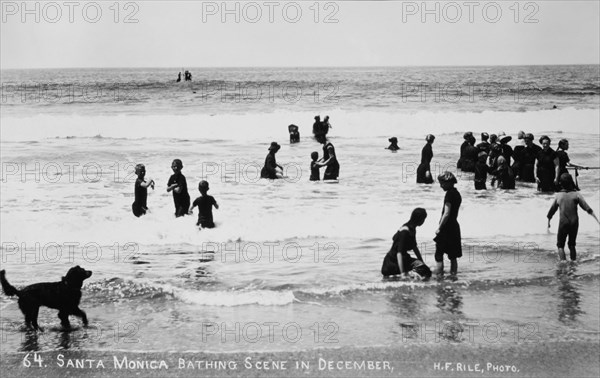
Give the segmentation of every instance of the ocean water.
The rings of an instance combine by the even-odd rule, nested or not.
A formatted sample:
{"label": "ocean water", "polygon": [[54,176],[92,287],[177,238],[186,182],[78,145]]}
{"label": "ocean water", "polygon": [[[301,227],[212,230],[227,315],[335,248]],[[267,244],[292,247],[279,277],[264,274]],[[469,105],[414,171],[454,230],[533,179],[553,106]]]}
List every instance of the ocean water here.
{"label": "ocean water", "polygon": [[[599,330],[599,226],[581,210],[577,263],[557,263],[556,240],[557,216],[547,230],[545,217],[554,196],[537,193],[533,185],[519,183],[516,190],[474,191],[472,175],[455,170],[463,132],[506,132],[515,147],[518,130],[551,136],[554,148],[560,138],[569,138],[571,162],[586,166],[600,167],[599,67],[595,66],[536,66],[528,67],[442,67],[306,69],[192,69],[193,83],[174,83],[178,69],[3,70],[0,156],[2,161],[1,214],[2,267],[13,286],[60,279],[72,265],[80,265],[95,272],[84,286],[81,307],[87,312],[91,326],[68,332],[60,332],[55,310],[41,309],[40,324],[48,330],[38,334],[24,332],[16,299],[0,296],[4,350],[43,350],[56,349],[174,351],[300,350],[324,347],[394,345],[405,343],[533,343],[548,340],[597,340]],[[425,207],[429,217],[416,233],[426,264],[435,266],[433,238],[445,194],[439,186],[415,184],[415,173],[427,133],[436,134],[432,172],[455,171],[463,199],[459,217],[464,242],[457,280],[403,281],[382,279],[380,267],[394,234],[415,207]],[[205,178],[221,208],[213,211],[217,228],[199,231],[195,226],[196,215],[175,219],[171,194],[165,191],[172,159],[182,159],[191,197],[198,196],[197,183]],[[331,116],[330,139],[335,146],[341,167],[339,184],[309,183],[310,154],[323,148],[309,135],[315,114]],[[149,214],[138,219],[131,214],[134,181],[133,166],[143,162],[157,187],[148,194]],[[286,179],[274,181],[257,179],[271,140],[283,145],[276,158],[285,168]],[[583,195],[596,213],[600,213],[600,170],[582,170],[577,179]],[[301,143],[288,145],[287,125],[300,126]],[[401,148],[396,154],[384,149],[390,136],[398,136]]]}

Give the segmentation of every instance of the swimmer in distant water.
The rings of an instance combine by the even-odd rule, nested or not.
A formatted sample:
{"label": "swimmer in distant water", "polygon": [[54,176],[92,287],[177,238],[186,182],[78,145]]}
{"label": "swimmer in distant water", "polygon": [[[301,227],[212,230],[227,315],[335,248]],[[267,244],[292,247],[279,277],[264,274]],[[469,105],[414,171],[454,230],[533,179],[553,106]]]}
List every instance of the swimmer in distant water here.
{"label": "swimmer in distant water", "polygon": [[390,144],[386,149],[388,149],[394,152],[400,149],[400,148],[398,145],[398,141],[396,137],[392,137],[387,140],[391,143]]}
{"label": "swimmer in distant water", "polygon": [[318,152],[315,151],[311,153],[311,158],[312,160],[310,166],[311,175],[309,180],[312,181],[320,181],[320,168],[324,166],[323,165],[322,163],[318,162]]}
{"label": "swimmer in distant water", "polygon": [[181,72],[179,72],[178,77],[176,81],[177,82],[181,82]]}
{"label": "swimmer in distant water", "polygon": [[435,140],[435,136],[429,133],[426,137],[426,143],[421,152],[421,162],[417,169],[416,176],[416,182],[426,184],[432,184],[434,181],[430,171],[430,164],[433,157],[432,146]]}
{"label": "swimmer in distant water", "polygon": [[436,244],[435,260],[437,265],[435,274],[442,275],[444,270],[443,257],[444,253],[448,256],[451,265],[450,272],[454,276],[457,272],[457,259],[462,257],[461,232],[457,219],[462,200],[461,196],[454,186],[457,182],[455,176],[450,172],[446,171],[438,177],[441,188],[446,192],[444,200],[442,214],[434,240]]}
{"label": "swimmer in distant water", "polygon": [[[416,228],[423,224],[427,216],[426,210],[422,208],[415,208],[412,213],[409,221],[402,226],[396,233],[393,238],[393,244],[389,251],[385,256],[381,270],[383,276],[401,275],[408,278],[410,271],[414,271],[423,279],[430,278],[432,274],[430,269],[425,264],[419,250],[416,240]],[[416,258],[411,257],[407,251],[413,250]]]}
{"label": "swimmer in distant water", "polygon": [[261,178],[274,179],[279,179],[283,175],[276,169],[278,168],[283,171],[282,165],[277,164],[276,160],[275,155],[281,147],[277,142],[272,142],[268,150],[269,152],[265,159],[264,165],[261,171]]}
{"label": "swimmer in distant water", "polygon": [[578,211],[577,207],[579,206],[598,221],[593,211],[579,192],[575,191],[575,187],[572,176],[568,173],[563,173],[560,178],[561,185],[563,189],[557,193],[554,201],[551,206],[547,215],[548,221],[548,228],[550,228],[550,221],[558,209],[560,210],[559,223],[557,235],[557,242],[558,252],[560,260],[566,260],[564,249],[565,243],[568,236],[568,245],[570,252],[570,260],[576,261],[576,240],[579,224]]}
{"label": "swimmer in distant water", "polygon": [[293,124],[292,124],[288,126],[288,129],[290,137],[290,144],[296,143],[300,142],[300,138],[299,127]]}
{"label": "swimmer in distant water", "polygon": [[171,166],[174,173],[169,179],[167,186],[167,192],[173,192],[173,198],[175,209],[175,216],[180,217],[186,215],[190,206],[190,197],[188,192],[186,178],[181,172],[183,165],[181,159],[174,159]]}
{"label": "swimmer in distant water", "polygon": [[211,196],[206,193],[209,189],[209,184],[206,180],[201,180],[198,186],[201,196],[195,199],[190,209],[190,213],[192,213],[193,208],[197,206],[199,211],[198,216],[198,220],[196,224],[202,228],[214,228],[215,226],[213,220],[212,208],[213,206],[217,209],[220,209],[215,199]]}
{"label": "swimmer in distant water", "polygon": [[144,164],[137,164],[135,167],[135,173],[138,177],[136,180],[134,187],[134,193],[135,199],[132,205],[132,211],[135,216],[138,217],[145,214],[148,209],[147,204],[147,188],[150,187],[154,190],[155,183],[154,180],[145,181],[145,176],[146,172]]}

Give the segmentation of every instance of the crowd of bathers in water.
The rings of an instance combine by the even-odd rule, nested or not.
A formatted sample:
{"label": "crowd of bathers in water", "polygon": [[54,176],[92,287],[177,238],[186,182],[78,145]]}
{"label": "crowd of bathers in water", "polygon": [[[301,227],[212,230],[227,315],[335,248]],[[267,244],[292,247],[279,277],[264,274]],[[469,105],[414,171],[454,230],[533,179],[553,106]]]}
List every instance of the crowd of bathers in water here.
{"label": "crowd of bathers in water", "polygon": [[[535,144],[533,134],[520,131],[517,138],[523,142],[513,149],[508,143],[513,139],[503,133],[489,135],[485,132],[481,134],[481,141],[478,145],[472,132],[465,132],[457,167],[465,172],[474,172],[474,185],[476,190],[485,190],[488,173],[492,175],[491,184],[503,189],[514,189],[516,180],[527,182],[537,182],[539,191],[548,192],[558,191],[547,215],[549,228],[553,216],[558,209],[560,216],[557,237],[558,254],[561,260],[566,260],[564,249],[567,238],[571,261],[576,259],[576,240],[578,229],[577,206],[581,207],[599,221],[580,193],[567,168],[585,168],[571,163],[567,153],[569,146],[568,139],[560,140],[556,151],[551,148],[551,139],[545,135],[538,139],[542,147]],[[444,269],[443,258],[446,254],[450,262],[450,274],[456,275],[458,267],[457,261],[462,255],[461,229],[457,219],[463,198],[455,187],[458,179],[450,172],[443,172],[438,178],[439,186],[446,192],[443,203],[442,212],[435,235],[436,251],[434,256],[436,263],[435,273],[442,276]],[[416,228],[424,223],[428,215],[424,208],[415,208],[409,220],[393,235],[393,243],[383,262],[381,273],[385,276],[396,276],[429,279],[433,273],[423,261],[416,240]],[[183,165],[181,160],[174,159],[171,166],[174,173],[168,180],[167,191],[172,192],[176,218],[188,214],[197,206],[199,211],[197,225],[201,228],[214,228],[212,208],[219,209],[215,198],[208,195],[209,183],[203,179],[198,186],[201,195],[191,205],[185,177],[181,172]],[[323,122],[317,115],[312,129],[316,140],[323,145],[323,155],[320,160],[317,151],[311,153],[311,181],[320,180],[319,169],[326,166],[323,180],[337,180],[340,168],[333,144],[325,137],[331,127],[328,116]],[[135,169],[137,177],[134,190],[135,200],[132,206],[133,214],[138,217],[147,212],[147,188],[155,185],[153,180],[145,181],[145,166],[139,163]],[[421,162],[417,170],[416,183],[430,184],[434,182],[430,168],[433,152],[434,135],[428,134],[421,155]],[[276,161],[275,155],[281,147],[277,142],[271,142],[261,173],[261,178],[274,179],[281,178],[283,169]],[[290,143],[297,143],[300,139],[298,125],[289,125]],[[389,149],[396,152],[399,148],[396,137],[391,137]],[[413,251],[416,258],[409,255],[408,251]]]}

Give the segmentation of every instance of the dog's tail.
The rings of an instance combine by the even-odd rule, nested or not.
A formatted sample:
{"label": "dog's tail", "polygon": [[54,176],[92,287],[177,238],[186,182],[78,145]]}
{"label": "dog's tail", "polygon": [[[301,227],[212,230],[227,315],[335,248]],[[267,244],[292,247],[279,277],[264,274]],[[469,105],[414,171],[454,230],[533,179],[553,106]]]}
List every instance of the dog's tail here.
{"label": "dog's tail", "polygon": [[9,296],[19,295],[19,291],[8,282],[5,277],[5,270],[1,270],[0,273],[0,282],[3,290],[6,295]]}

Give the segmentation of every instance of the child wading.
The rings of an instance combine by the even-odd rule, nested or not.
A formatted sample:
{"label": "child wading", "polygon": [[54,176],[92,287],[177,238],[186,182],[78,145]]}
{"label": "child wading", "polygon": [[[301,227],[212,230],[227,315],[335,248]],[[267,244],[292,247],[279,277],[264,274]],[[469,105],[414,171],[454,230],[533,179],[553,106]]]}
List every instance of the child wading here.
{"label": "child wading", "polygon": [[206,194],[209,189],[209,182],[202,180],[199,184],[198,188],[201,194],[193,203],[190,212],[192,211],[194,207],[198,206],[199,211],[197,224],[196,225],[202,228],[214,228],[215,226],[213,220],[212,207],[214,206],[217,210],[219,207],[214,197]]}
{"label": "child wading", "polygon": [[145,214],[148,209],[147,204],[147,188],[150,187],[154,190],[155,185],[154,180],[145,181],[145,176],[146,172],[144,164],[137,164],[135,168],[135,172],[138,177],[135,182],[134,191],[135,200],[132,204],[132,211],[135,216],[138,217]]}
{"label": "child wading", "polygon": [[181,172],[183,165],[181,159],[174,159],[171,166],[174,173],[169,179],[167,186],[167,192],[173,191],[173,198],[175,209],[175,216],[180,217],[186,215],[190,205],[190,197],[188,192],[186,178]]}

